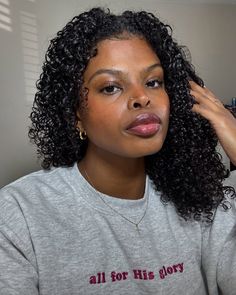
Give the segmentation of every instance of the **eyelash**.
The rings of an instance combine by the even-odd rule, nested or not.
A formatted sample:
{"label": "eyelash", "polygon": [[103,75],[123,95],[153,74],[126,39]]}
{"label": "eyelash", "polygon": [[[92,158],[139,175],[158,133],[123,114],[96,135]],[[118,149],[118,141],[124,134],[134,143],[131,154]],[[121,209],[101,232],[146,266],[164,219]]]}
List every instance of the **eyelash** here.
{"label": "eyelash", "polygon": [[146,84],[147,86],[148,83],[157,82],[158,84],[158,86],[154,86],[151,88],[157,88],[162,87],[164,82],[157,79],[151,79],[153,80],[149,80]]}
{"label": "eyelash", "polygon": [[[117,93],[118,91],[122,90],[122,87],[118,86],[114,84],[110,84],[106,86],[99,90],[101,91],[98,91],[106,95],[113,95]],[[146,86],[152,88],[156,89],[162,87],[164,82],[157,79],[153,79],[146,82]],[[149,86],[147,85],[154,82],[155,84],[157,81],[158,85],[156,86]],[[108,89],[114,91],[107,91]],[[115,88],[116,90],[113,89]]]}
{"label": "eyelash", "polygon": [[[122,89],[122,88],[118,86],[113,84],[110,84],[102,88],[99,92],[100,92],[106,95],[112,95],[116,93],[120,90]],[[110,87],[110,89],[113,88],[113,91],[109,92],[109,90],[107,93],[107,91]],[[114,92],[114,88],[117,88],[116,92],[115,90]]]}

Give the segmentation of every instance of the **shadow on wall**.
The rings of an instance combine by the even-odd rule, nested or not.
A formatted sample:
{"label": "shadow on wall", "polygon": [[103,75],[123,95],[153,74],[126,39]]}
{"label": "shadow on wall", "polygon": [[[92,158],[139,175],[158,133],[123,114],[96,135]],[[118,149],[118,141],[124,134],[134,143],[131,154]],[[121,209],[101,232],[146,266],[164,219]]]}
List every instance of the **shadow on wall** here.
{"label": "shadow on wall", "polygon": [[39,77],[40,72],[39,49],[36,9],[36,0],[0,0],[0,13],[1,61],[0,76],[1,97],[0,104],[0,132],[1,136],[0,157],[0,187],[28,173],[40,169],[36,159],[35,151],[30,143],[27,135],[30,122],[28,117],[30,113],[36,90],[35,84]]}
{"label": "shadow on wall", "polygon": [[9,4],[9,0],[0,0],[0,29],[7,30],[5,31],[11,32],[12,30],[12,23],[10,9]]}
{"label": "shadow on wall", "polygon": [[25,11],[20,11],[21,17],[22,42],[23,50],[24,67],[25,89],[25,96],[27,101],[32,102],[32,100],[36,91],[35,84],[39,76],[39,54],[38,37],[37,26],[36,15]]}

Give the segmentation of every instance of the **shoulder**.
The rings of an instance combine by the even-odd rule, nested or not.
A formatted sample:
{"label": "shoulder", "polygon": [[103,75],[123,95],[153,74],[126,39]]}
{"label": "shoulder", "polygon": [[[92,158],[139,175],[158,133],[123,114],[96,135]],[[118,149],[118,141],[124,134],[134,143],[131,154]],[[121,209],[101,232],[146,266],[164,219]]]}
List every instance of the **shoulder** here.
{"label": "shoulder", "polygon": [[74,167],[68,167],[64,168],[60,167],[58,168],[54,168],[50,170],[42,170],[28,174],[7,185],[0,190],[0,202],[4,195],[5,196],[11,194],[11,195],[24,194],[33,195],[39,192],[46,192],[47,190],[51,190],[60,192],[62,188],[64,189],[70,185],[68,180],[70,177],[71,171]]}
{"label": "shoulder", "polygon": [[19,236],[26,236],[27,228],[33,224],[36,226],[38,221],[45,219],[49,215],[57,214],[59,210],[64,210],[69,206],[73,208],[75,196],[73,185],[73,183],[77,181],[75,166],[71,167],[61,168],[55,168],[49,171],[41,170],[27,175],[11,183],[0,190],[0,231],[9,231],[10,227],[14,231],[20,232]]}
{"label": "shoulder", "polygon": [[[216,267],[222,254],[225,250],[225,246],[231,241],[234,245],[235,250],[236,248],[236,240],[235,236],[236,232],[236,198],[229,197],[226,192],[224,203],[219,205],[214,214],[213,221],[209,224],[202,224],[202,246],[203,264],[206,264],[207,269],[214,261]],[[230,259],[230,254],[227,258]]]}
{"label": "shoulder", "polygon": [[0,216],[6,216],[13,215],[16,211],[20,212],[25,212],[26,208],[28,211],[30,210],[42,208],[48,204],[54,204],[60,202],[65,202],[67,196],[71,196],[73,193],[73,186],[75,170],[74,167],[56,168],[47,171],[45,170],[41,170],[24,176],[4,187],[0,191]]}
{"label": "shoulder", "polygon": [[[225,194],[225,199],[223,203],[223,204],[220,204],[215,212],[211,231],[215,230],[222,232],[222,236],[228,235],[236,225],[236,194],[233,195],[232,186],[236,191],[236,171],[232,171],[229,176],[222,184],[226,187],[231,187],[228,189],[226,189]],[[228,209],[224,209],[224,203]]]}
{"label": "shoulder", "polygon": [[[234,279],[236,274],[236,202],[236,198],[231,198],[226,192],[225,199],[225,204],[228,208],[226,211],[221,203],[215,212],[213,220],[211,224],[202,226],[202,264],[209,284],[213,284],[214,277],[224,294],[233,294],[232,291],[236,289],[236,284]],[[224,183],[226,185],[232,186],[231,178]]]}

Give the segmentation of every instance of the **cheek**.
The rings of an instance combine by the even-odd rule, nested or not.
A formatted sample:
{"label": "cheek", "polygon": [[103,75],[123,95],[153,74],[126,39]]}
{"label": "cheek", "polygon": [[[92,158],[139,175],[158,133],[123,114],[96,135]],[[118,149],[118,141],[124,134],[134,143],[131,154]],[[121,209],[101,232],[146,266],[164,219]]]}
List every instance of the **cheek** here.
{"label": "cheek", "polygon": [[169,121],[170,109],[169,101],[166,101],[166,102],[158,106],[160,107],[157,107],[158,113],[158,114],[163,121],[164,119],[165,123],[167,120],[167,122]]}
{"label": "cheek", "polygon": [[163,105],[163,110],[166,116],[169,118],[170,110],[170,103],[168,95],[166,93],[165,102]]}
{"label": "cheek", "polygon": [[164,89],[158,94],[155,94],[157,95],[151,97],[152,107],[158,112],[160,116],[163,115],[169,114],[170,106],[169,96],[168,95]]}
{"label": "cheek", "polygon": [[89,107],[86,115],[84,118],[84,123],[85,127],[87,130],[88,136],[90,133],[92,137],[96,137],[99,132],[99,136],[106,135],[112,136],[114,137],[117,132],[115,131],[119,131],[120,127],[121,112],[119,108],[114,105],[108,105],[96,103],[93,103],[93,108]]}

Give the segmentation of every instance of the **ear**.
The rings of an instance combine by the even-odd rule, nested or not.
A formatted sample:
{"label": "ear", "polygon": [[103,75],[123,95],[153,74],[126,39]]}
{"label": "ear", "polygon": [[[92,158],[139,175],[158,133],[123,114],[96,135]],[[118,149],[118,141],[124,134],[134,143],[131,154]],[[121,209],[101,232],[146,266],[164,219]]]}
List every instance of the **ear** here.
{"label": "ear", "polygon": [[78,110],[76,111],[77,119],[76,128],[80,130],[82,133],[84,130],[83,123],[82,123],[80,111]]}

